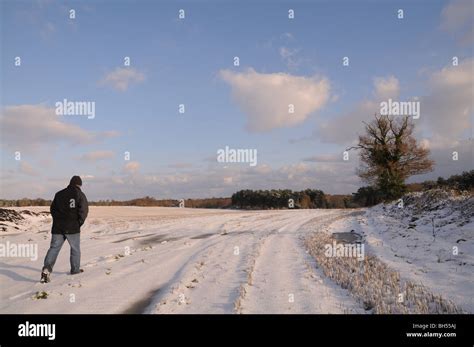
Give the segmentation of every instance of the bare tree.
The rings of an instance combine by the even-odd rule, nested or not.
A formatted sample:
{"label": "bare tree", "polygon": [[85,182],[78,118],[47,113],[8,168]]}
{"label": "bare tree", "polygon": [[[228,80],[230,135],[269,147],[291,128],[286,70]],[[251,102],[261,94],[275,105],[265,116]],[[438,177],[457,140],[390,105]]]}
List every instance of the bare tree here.
{"label": "bare tree", "polygon": [[392,199],[400,197],[405,191],[405,180],[411,176],[428,172],[432,170],[434,162],[428,158],[429,154],[429,150],[418,145],[416,139],[412,136],[414,126],[407,117],[398,118],[394,119],[384,115],[379,116],[375,115],[375,119],[369,123],[365,123],[365,134],[359,137],[358,145],[348,149],[360,149],[361,166],[358,170],[358,174],[362,179],[370,184],[375,185],[386,199]]}

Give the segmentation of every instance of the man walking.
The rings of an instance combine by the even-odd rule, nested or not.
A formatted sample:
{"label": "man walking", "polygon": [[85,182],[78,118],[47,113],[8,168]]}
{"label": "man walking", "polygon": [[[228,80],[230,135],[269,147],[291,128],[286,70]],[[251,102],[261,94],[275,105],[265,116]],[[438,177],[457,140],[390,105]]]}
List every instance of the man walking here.
{"label": "man walking", "polygon": [[85,194],[81,191],[82,181],[79,176],[73,176],[70,181],[69,186],[62,190],[56,193],[50,208],[51,215],[53,219],[51,244],[45,258],[41,276],[41,282],[44,283],[50,282],[50,276],[64,241],[67,240],[70,246],[70,256],[71,274],[77,274],[84,271],[80,268],[80,228],[84,223],[88,214],[88,202]]}

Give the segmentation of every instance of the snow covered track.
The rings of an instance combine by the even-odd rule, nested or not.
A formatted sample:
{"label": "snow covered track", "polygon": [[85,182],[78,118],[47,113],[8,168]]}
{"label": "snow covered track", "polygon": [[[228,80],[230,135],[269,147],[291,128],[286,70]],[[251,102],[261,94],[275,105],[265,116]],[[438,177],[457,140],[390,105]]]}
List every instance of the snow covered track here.
{"label": "snow covered track", "polygon": [[[263,241],[256,257],[254,265],[249,273],[249,280],[243,289],[243,296],[239,306],[239,312],[246,313],[353,313],[362,311],[346,292],[336,287],[324,278],[321,272],[317,271],[313,260],[304,250],[302,241],[305,235],[300,232],[300,228],[309,221],[305,219],[303,222],[288,224],[270,234]],[[340,217],[342,213],[327,212],[310,220],[321,226],[330,221]]]}
{"label": "snow covered track", "polygon": [[[51,284],[38,284],[39,272],[51,237],[43,231],[48,229],[48,221],[40,220],[42,224],[21,233],[2,232],[2,243],[37,243],[39,252],[37,261],[24,258],[3,258],[0,262],[0,313],[265,313],[351,313],[364,311],[348,293],[324,277],[304,248],[303,238],[310,230],[302,227],[311,220],[311,225],[324,225],[351,212],[342,210],[237,211],[161,208],[113,207],[94,207],[82,233],[82,263],[86,273],[74,276],[68,276],[69,247],[65,245],[56,264]],[[46,291],[47,299],[33,298],[38,291]],[[37,207],[35,211],[45,210]]]}

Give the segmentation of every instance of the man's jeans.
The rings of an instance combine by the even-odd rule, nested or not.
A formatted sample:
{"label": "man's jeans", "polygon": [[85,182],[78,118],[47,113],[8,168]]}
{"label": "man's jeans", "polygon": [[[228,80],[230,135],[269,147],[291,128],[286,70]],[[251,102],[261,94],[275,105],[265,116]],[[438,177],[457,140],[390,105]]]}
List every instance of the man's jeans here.
{"label": "man's jeans", "polygon": [[76,233],[72,234],[52,234],[52,237],[50,247],[45,257],[43,270],[47,268],[51,274],[53,268],[62,246],[66,238],[71,248],[70,253],[70,257],[71,273],[78,273],[80,270],[80,233]]}

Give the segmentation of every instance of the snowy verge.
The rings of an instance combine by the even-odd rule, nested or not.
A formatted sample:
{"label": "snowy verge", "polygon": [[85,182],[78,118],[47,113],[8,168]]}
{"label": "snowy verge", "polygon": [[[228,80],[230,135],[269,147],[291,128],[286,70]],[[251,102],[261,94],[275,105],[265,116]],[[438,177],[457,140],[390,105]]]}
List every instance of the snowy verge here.
{"label": "snowy verge", "polygon": [[[457,308],[469,312],[474,312],[474,301],[472,297],[474,286],[474,263],[473,212],[474,200],[473,195],[437,190],[407,194],[403,199],[403,204],[398,201],[387,204],[380,204],[368,209],[362,214],[337,221],[328,228],[327,233],[346,231],[362,235],[365,246],[365,253],[376,258],[387,266],[387,270],[399,273],[400,283],[406,282],[424,288],[422,291],[447,301],[455,303]],[[390,296],[390,301],[397,297],[395,290]],[[433,312],[429,305],[429,312]],[[425,312],[426,307],[420,311]]]}
{"label": "snowy verge", "polygon": [[42,231],[46,229],[51,221],[51,217],[47,207],[35,210],[20,208],[0,208],[0,233],[5,235],[28,230],[37,231]]}

